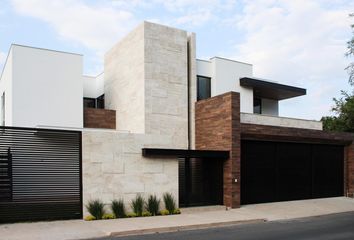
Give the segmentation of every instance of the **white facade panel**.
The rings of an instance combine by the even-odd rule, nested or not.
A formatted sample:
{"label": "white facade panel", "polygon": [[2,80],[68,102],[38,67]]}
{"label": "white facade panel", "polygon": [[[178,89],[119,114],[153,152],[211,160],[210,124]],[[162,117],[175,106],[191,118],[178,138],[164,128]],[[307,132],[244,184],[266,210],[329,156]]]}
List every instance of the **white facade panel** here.
{"label": "white facade panel", "polygon": [[228,92],[232,91],[240,93],[241,112],[253,113],[253,90],[250,88],[241,87],[239,81],[240,78],[245,77],[252,77],[253,73],[253,68],[251,64],[244,63],[217,57],[215,57],[210,60],[210,62],[202,60],[197,60],[197,75],[206,76],[211,77],[211,96],[216,96]]}
{"label": "white facade panel", "polygon": [[197,59],[196,61],[197,65],[197,69],[198,69],[197,75],[211,77],[212,73],[211,62],[209,61]]}
{"label": "white facade panel", "polygon": [[12,78],[13,90],[13,114],[12,125],[24,127],[47,126],[73,127],[78,128],[83,127],[83,89],[82,66],[82,56],[80,55],[40,49],[16,45],[12,45],[13,61],[13,74]]}
{"label": "white facade panel", "polygon": [[[13,96],[12,91],[12,87],[13,65],[13,54],[12,49],[10,49],[7,60],[4,67],[1,77],[0,82],[0,98],[5,92],[4,105],[4,110],[2,102],[0,104],[0,124],[6,123],[3,125],[10,126],[12,125],[12,108],[13,110],[12,104],[13,100],[12,96]],[[2,113],[4,112],[4,120]]]}
{"label": "white facade panel", "polygon": [[104,75],[102,72],[101,74],[95,77],[91,76],[83,76],[83,96],[86,98],[96,98],[104,94]]}

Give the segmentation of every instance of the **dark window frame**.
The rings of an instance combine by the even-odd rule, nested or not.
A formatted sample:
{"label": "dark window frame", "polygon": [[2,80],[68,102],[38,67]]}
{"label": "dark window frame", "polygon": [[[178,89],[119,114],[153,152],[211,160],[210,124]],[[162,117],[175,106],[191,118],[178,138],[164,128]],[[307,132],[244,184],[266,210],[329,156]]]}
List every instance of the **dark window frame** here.
{"label": "dark window frame", "polygon": [[[105,107],[105,96],[103,93],[102,95],[96,98],[90,98],[84,97],[83,100],[83,104],[84,108],[89,108],[104,109]],[[89,104],[92,104],[93,102],[93,106],[87,106],[85,105],[85,101],[93,101]]]}
{"label": "dark window frame", "polygon": [[[197,101],[209,98],[211,97],[211,77],[201,75],[197,75]],[[200,98],[199,95],[199,78],[204,78],[209,80],[209,92],[207,93],[208,97],[204,98]]]}
{"label": "dark window frame", "polygon": [[[256,114],[262,114],[262,99],[258,97],[254,97],[253,102],[253,113]],[[259,112],[256,112],[255,110],[256,104],[255,106],[256,99],[259,103]]]}

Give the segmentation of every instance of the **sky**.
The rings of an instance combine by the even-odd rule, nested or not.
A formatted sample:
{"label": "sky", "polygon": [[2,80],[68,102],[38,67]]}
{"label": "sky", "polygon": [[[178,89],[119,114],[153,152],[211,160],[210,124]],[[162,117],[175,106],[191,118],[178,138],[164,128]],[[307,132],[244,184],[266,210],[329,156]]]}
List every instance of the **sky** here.
{"label": "sky", "polygon": [[300,87],[307,88],[308,95],[280,102],[280,116],[319,120],[323,115],[331,115],[332,97],[340,97],[340,90],[350,90],[347,73],[344,68],[354,59],[345,57],[346,45],[352,34],[350,26],[354,21],[347,16],[354,11],[354,0],[254,0],[250,1],[232,0],[116,0],[0,0],[0,69],[2,69],[9,49],[12,43],[84,54],[84,74],[97,75],[103,71],[103,57],[105,52],[141,22],[145,20],[195,32],[197,37],[197,58],[206,59],[215,56],[228,58],[253,64],[254,76]]}

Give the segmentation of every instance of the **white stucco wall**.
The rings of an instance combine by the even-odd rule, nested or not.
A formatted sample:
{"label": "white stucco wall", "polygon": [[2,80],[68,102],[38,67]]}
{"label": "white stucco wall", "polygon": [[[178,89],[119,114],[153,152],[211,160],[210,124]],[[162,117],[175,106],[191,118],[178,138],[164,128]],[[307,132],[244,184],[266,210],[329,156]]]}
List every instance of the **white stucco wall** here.
{"label": "white stucco wall", "polygon": [[[171,145],[173,140],[171,136],[167,136],[144,134],[120,133],[115,131],[95,130],[89,130],[85,129],[82,136],[83,149],[83,196],[84,206],[90,199],[99,199],[108,204],[114,199],[118,199],[123,198],[128,211],[130,211],[130,202],[138,193],[147,198],[149,194],[154,194],[161,198],[164,193],[169,192],[173,194],[178,204],[178,159],[160,158],[146,158],[142,157],[142,147],[167,147]],[[86,215],[86,209],[84,209]]]}
{"label": "white stucco wall", "polygon": [[95,76],[97,77],[84,75],[83,78],[83,96],[87,98],[96,98],[104,94],[104,73],[102,73],[97,76]]}
{"label": "white stucco wall", "polygon": [[12,62],[13,66],[12,82],[13,88],[12,121],[11,125],[24,127],[47,126],[53,126],[81,128],[83,125],[83,106],[82,102],[83,96],[82,59],[82,55],[61,52],[16,45],[12,45],[11,49],[12,53]]}
{"label": "white stucco wall", "polygon": [[261,100],[262,110],[262,114],[276,116],[280,115],[279,114],[279,107],[278,100],[268,99],[262,98]]}
{"label": "white stucco wall", "polygon": [[[12,92],[13,90],[12,86],[13,66],[13,53],[12,49],[10,49],[6,62],[3,69],[0,81],[0,99],[2,95],[5,91],[5,124],[7,126],[12,126],[12,117],[13,113],[12,109],[13,101],[13,96]],[[2,111],[2,105],[0,102],[0,115]],[[0,116],[0,125],[2,122],[1,116]]]}
{"label": "white stucco wall", "polygon": [[216,96],[227,92],[234,91],[240,93],[241,111],[244,112],[253,113],[253,90],[250,88],[241,87],[239,83],[239,79],[243,77],[252,77],[253,73],[252,65],[227,59],[217,57],[213,57],[209,61],[201,60],[197,60],[197,75],[211,77],[211,95]]}

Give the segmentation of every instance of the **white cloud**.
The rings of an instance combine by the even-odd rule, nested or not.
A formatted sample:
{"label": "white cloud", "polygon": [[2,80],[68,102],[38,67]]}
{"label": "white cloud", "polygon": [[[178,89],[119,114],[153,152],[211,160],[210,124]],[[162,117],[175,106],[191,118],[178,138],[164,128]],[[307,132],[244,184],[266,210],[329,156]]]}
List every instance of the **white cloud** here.
{"label": "white cloud", "polygon": [[245,40],[235,46],[236,52],[232,57],[253,63],[255,75],[291,84],[302,86],[308,89],[308,95],[302,98],[286,101],[281,105],[281,113],[293,117],[319,118],[324,114],[328,114],[333,96],[338,96],[340,89],[346,88],[347,76],[344,70],[349,61],[344,57],[346,42],[350,35],[349,20],[348,15],[349,11],[334,7],[327,9],[322,5],[316,2],[304,0],[292,1],[255,0],[257,1],[245,1],[242,14],[236,16],[232,19],[224,22],[232,23],[239,30],[245,33]]}
{"label": "white cloud", "polygon": [[186,25],[199,26],[204,24],[213,18],[213,15],[210,10],[201,10],[199,11],[190,13],[186,15],[179,17],[173,21],[178,25]]}
{"label": "white cloud", "polygon": [[20,0],[13,0],[12,2],[15,9],[19,14],[36,18],[46,22],[52,26],[63,39],[77,42],[89,48],[95,50],[100,56],[119,39],[127,33],[136,23],[133,15],[128,11],[115,8],[103,5],[89,5],[83,1],[71,0],[28,0],[24,1]]}

